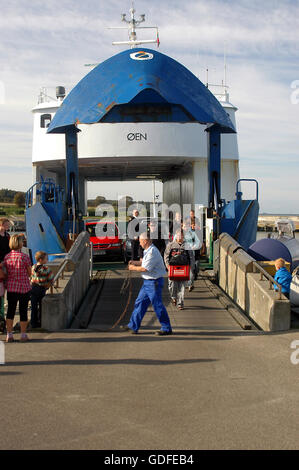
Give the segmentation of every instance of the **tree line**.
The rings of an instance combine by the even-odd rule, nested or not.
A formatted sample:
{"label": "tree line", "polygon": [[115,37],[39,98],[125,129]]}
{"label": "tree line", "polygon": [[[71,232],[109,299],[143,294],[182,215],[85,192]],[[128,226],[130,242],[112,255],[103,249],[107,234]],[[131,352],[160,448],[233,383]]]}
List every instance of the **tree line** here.
{"label": "tree line", "polygon": [[17,205],[19,207],[23,207],[25,204],[25,192],[18,191],[6,189],[0,189],[0,202],[9,203]]}

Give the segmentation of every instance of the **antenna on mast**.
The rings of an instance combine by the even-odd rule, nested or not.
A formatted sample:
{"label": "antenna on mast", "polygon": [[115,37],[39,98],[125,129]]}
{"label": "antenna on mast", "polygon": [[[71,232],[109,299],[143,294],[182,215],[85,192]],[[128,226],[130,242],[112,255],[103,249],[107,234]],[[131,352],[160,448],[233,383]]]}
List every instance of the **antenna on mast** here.
{"label": "antenna on mast", "polygon": [[[138,26],[145,21],[145,14],[141,14],[139,20],[135,20],[135,15],[136,11],[134,7],[134,1],[132,1],[130,10],[130,20],[126,20],[126,13],[121,13],[121,21],[127,24],[127,26],[112,27],[108,27],[108,29],[128,29],[129,39],[128,41],[118,41],[112,42],[112,45],[129,45],[133,48],[138,46],[142,44],[148,44],[152,43],[157,44],[158,48],[160,45],[158,27],[154,26],[153,27],[145,26]],[[136,29],[156,29],[156,39],[142,40],[138,40],[137,37]],[[94,67],[98,65],[98,63],[92,63],[88,64],[83,64],[87,67]]]}
{"label": "antenna on mast", "polygon": [[[147,44],[154,43],[159,47],[160,43],[159,36],[158,27],[138,26],[145,21],[145,14],[141,14],[139,20],[136,19],[135,16],[136,11],[134,7],[134,1],[132,1],[130,10],[130,20],[126,20],[126,13],[121,14],[121,21],[127,24],[127,26],[119,27],[109,27],[108,29],[128,29],[129,41],[116,41],[112,42],[112,45],[129,45],[133,48],[142,44]],[[139,29],[156,29],[156,39],[140,40],[137,39],[137,35],[136,30]]]}
{"label": "antenna on mast", "polygon": [[221,79],[221,84],[209,83],[209,72],[210,70],[207,66],[206,71],[206,87],[210,89],[210,88],[214,89],[215,88],[221,88],[221,91],[213,91],[213,93],[216,97],[222,101],[229,102],[229,93],[228,91],[229,87],[227,84],[227,41],[224,42],[223,57],[223,66],[224,70],[223,74],[224,74],[222,81]]}
{"label": "antenna on mast", "polygon": [[229,101],[228,87],[227,84],[227,41],[224,41],[224,82],[223,86],[225,99],[227,101]]}

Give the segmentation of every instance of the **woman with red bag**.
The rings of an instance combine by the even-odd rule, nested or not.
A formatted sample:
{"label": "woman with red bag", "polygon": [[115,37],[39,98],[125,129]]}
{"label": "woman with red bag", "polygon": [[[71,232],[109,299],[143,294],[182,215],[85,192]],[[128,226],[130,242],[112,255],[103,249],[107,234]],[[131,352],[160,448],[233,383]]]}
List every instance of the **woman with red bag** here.
{"label": "woman with red bag", "polygon": [[[168,281],[168,287],[172,303],[178,306],[179,310],[184,310],[184,303],[185,285],[189,277],[190,269],[193,269],[194,265],[194,255],[193,251],[188,249],[184,237],[183,231],[180,229],[176,232],[174,240],[167,245],[164,255],[164,261],[170,275]],[[184,280],[183,280],[176,276],[175,270],[170,268],[173,266],[179,267],[189,266],[188,274],[187,272]],[[179,271],[184,271],[177,269],[178,275],[179,277],[180,275]]]}

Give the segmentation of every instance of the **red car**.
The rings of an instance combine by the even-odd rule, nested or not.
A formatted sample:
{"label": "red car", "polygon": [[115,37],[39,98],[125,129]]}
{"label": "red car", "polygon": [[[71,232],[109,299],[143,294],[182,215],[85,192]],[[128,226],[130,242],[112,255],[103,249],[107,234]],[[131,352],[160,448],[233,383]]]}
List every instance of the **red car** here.
{"label": "red car", "polygon": [[119,231],[117,225],[113,222],[91,221],[93,222],[86,222],[85,227],[90,236],[90,240],[93,246],[93,256],[96,257],[99,255],[105,257],[103,256],[116,257],[122,259],[123,257],[123,242],[121,238],[119,238]]}

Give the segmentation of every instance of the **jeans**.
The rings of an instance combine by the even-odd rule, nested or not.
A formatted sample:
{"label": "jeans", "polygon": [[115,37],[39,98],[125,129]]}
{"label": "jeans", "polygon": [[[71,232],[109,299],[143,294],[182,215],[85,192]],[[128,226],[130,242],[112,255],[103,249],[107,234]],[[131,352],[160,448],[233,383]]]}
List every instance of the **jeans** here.
{"label": "jeans", "polygon": [[189,283],[190,281],[176,281],[168,279],[168,287],[171,298],[177,300],[177,305],[183,307],[184,305],[185,282]]}
{"label": "jeans", "polygon": [[44,287],[40,286],[37,284],[33,284],[32,286],[31,297],[31,324],[32,328],[35,328],[41,326],[41,308],[42,298],[45,296],[46,290]]}
{"label": "jeans", "polygon": [[139,245],[140,247],[139,239],[135,240],[134,238],[133,240],[131,240],[132,253],[131,254],[131,260],[139,260]]}
{"label": "jeans", "polygon": [[0,299],[0,320],[1,318],[3,319],[5,318],[4,309],[4,296],[1,296]]}
{"label": "jeans", "polygon": [[195,280],[197,279],[200,269],[200,262],[199,258],[198,260],[195,259],[194,275]]}
{"label": "jeans", "polygon": [[131,329],[137,332],[139,329],[143,318],[150,304],[152,304],[157,317],[161,325],[161,329],[168,332],[172,330],[170,322],[166,308],[163,304],[162,297],[162,291],[164,283],[164,278],[160,277],[162,278],[156,279],[145,279],[135,302],[134,309],[131,316],[128,326]]}
{"label": "jeans", "polygon": [[193,286],[195,277],[194,271],[190,266],[190,273],[189,280],[185,282],[187,282],[187,287],[189,287]]}

